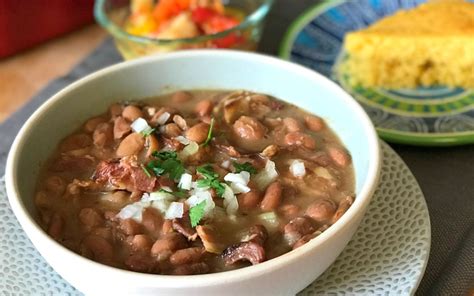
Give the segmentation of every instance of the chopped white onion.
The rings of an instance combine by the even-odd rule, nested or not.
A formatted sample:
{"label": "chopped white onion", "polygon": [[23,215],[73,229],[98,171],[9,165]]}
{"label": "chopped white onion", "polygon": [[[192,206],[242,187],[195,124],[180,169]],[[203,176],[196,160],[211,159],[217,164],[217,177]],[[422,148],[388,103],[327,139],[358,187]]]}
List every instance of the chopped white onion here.
{"label": "chopped white onion", "polygon": [[175,137],[176,140],[181,143],[181,144],[186,145],[190,144],[191,141],[183,136],[180,135],[180,136]]}
{"label": "chopped white onion", "polygon": [[303,161],[299,160],[296,159],[291,162],[289,169],[293,176],[298,177],[304,177],[306,173],[306,171],[305,166]]}
{"label": "chopped white onion", "polygon": [[148,108],[147,107],[147,112],[149,116],[153,116],[156,112],[156,108],[152,107]]}
{"label": "chopped white onion", "polygon": [[179,154],[179,155],[181,159],[185,159],[190,156],[198,152],[199,148],[199,146],[196,142],[192,141],[189,141],[189,145],[188,143]]}
{"label": "chopped white onion", "polygon": [[191,207],[193,207],[197,205],[203,201],[206,201],[206,204],[204,208],[204,216],[209,216],[211,215],[214,208],[215,208],[215,204],[209,191],[194,191],[194,194],[189,197],[186,201],[187,204]]}
{"label": "chopped white onion", "polygon": [[167,192],[171,193],[174,191],[168,186],[161,186],[160,190],[163,190]]}
{"label": "chopped white onion", "polygon": [[146,120],[140,117],[141,118],[137,118],[131,125],[131,128],[134,132],[139,133],[143,132],[143,131],[151,129]]}
{"label": "chopped white onion", "polygon": [[225,208],[228,215],[235,215],[239,207],[237,199],[232,189],[226,184],[224,184],[225,190],[223,196],[224,200],[223,203]]}
{"label": "chopped white onion", "polygon": [[156,200],[151,203],[151,207],[152,207],[158,210],[163,214],[165,214],[169,207],[171,203],[169,200]]}
{"label": "chopped white onion", "polygon": [[151,202],[163,200],[169,201],[173,201],[177,198],[175,196],[168,192],[160,191],[156,191],[158,192],[153,192],[149,194],[149,199],[147,199]]}
{"label": "chopped white onion", "polygon": [[320,177],[324,178],[328,180],[332,180],[333,178],[333,177],[329,171],[326,168],[322,167],[318,167],[314,169],[315,174]]}
{"label": "chopped white onion", "polygon": [[182,218],[183,216],[184,211],[184,207],[183,203],[179,202],[172,202],[169,206],[165,214],[165,219],[169,219]]}
{"label": "chopped white onion", "polygon": [[169,112],[165,112],[161,114],[157,119],[158,120],[156,120],[159,125],[163,125],[167,122],[171,115]]}
{"label": "chopped white onion", "polygon": [[274,161],[268,160],[267,161],[264,169],[259,172],[253,179],[257,185],[260,190],[263,190],[278,177],[278,173],[276,170]]}
{"label": "chopped white onion", "polygon": [[242,193],[246,193],[250,191],[252,189],[246,185],[240,183],[232,182],[230,186],[233,192],[236,194]]}
{"label": "chopped white onion", "polygon": [[271,211],[272,212],[261,213],[263,214],[258,215],[258,217],[262,225],[265,226],[266,229],[271,232],[276,231],[278,228],[280,223],[279,222],[278,217],[275,212]]}
{"label": "chopped white onion", "polygon": [[137,202],[130,204],[121,209],[121,211],[115,216],[121,219],[132,219],[138,222],[142,222],[142,217],[143,207],[141,203],[142,202]]}
{"label": "chopped white onion", "polygon": [[239,173],[229,173],[224,176],[224,180],[228,182],[237,183],[247,185],[250,179],[250,173],[246,171],[242,171]]}
{"label": "chopped white onion", "polygon": [[230,160],[226,160],[222,162],[221,167],[227,169],[230,167]]}
{"label": "chopped white onion", "polygon": [[188,173],[183,173],[185,174],[182,174],[179,182],[178,187],[185,190],[190,190],[192,187],[192,175]]}

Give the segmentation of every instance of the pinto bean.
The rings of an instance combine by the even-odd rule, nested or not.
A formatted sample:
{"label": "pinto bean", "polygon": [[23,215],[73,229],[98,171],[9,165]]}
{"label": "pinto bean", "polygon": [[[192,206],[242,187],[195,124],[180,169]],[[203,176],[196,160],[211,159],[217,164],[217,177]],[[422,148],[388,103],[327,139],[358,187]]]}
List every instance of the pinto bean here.
{"label": "pinto bean", "polygon": [[142,233],[143,230],[141,225],[139,223],[132,219],[127,219],[123,220],[120,220],[120,222],[119,227],[121,231],[127,235],[134,235]]}
{"label": "pinto bean", "polygon": [[116,155],[119,157],[122,157],[134,155],[138,154],[144,147],[145,143],[145,138],[139,134],[137,133],[133,133],[129,135],[124,139],[122,141],[119,145],[116,151]]}
{"label": "pinto bean", "polygon": [[247,140],[258,140],[264,137],[266,132],[266,128],[260,123],[260,121],[252,117],[246,116],[241,116],[233,125],[234,132],[240,137]]}
{"label": "pinto bean", "polygon": [[109,112],[112,118],[118,116],[122,114],[123,108],[120,104],[112,104],[109,108]]}
{"label": "pinto bean", "polygon": [[187,244],[186,240],[183,235],[176,233],[172,232],[167,234],[160,238],[161,239],[156,240],[151,249],[151,254],[154,256],[158,256],[163,252],[170,251],[174,251],[180,249],[186,248]]}
{"label": "pinto bean", "polygon": [[288,131],[291,132],[296,132],[301,131],[301,125],[296,119],[289,117],[287,117],[283,119],[283,123]]}
{"label": "pinto bean", "polygon": [[151,134],[152,135],[147,136],[145,141],[145,145],[148,147],[146,155],[148,158],[151,157],[154,152],[159,150],[159,143],[155,135]]}
{"label": "pinto bean", "polygon": [[176,137],[180,135],[181,135],[182,131],[179,126],[175,123],[170,123],[163,126],[162,131],[163,134],[168,137]]}
{"label": "pinto bean", "polygon": [[60,151],[62,152],[75,150],[88,147],[92,145],[92,139],[89,135],[85,134],[77,134],[70,136],[63,140],[60,145]]}
{"label": "pinto bean", "polygon": [[305,116],[305,123],[308,128],[309,129],[316,132],[321,131],[324,127],[324,122],[320,117],[314,116]]}
{"label": "pinto bean", "polygon": [[112,143],[113,141],[113,128],[111,124],[107,123],[100,123],[96,128],[93,134],[93,141],[94,145],[101,148]]}
{"label": "pinto bean", "polygon": [[210,114],[212,111],[213,106],[213,102],[210,100],[205,99],[196,104],[195,108],[195,112],[201,117],[203,117]]}
{"label": "pinto bean", "polygon": [[124,262],[128,269],[139,272],[148,273],[157,273],[159,272],[159,268],[158,264],[154,260],[150,260],[150,258],[142,253],[136,253],[138,254],[133,254],[127,258]]}
{"label": "pinto bean", "polygon": [[181,103],[186,102],[192,99],[193,97],[194,96],[190,93],[186,91],[177,91],[171,96],[171,100],[175,103]]}
{"label": "pinto bean", "polygon": [[327,151],[329,153],[328,154],[335,164],[341,167],[345,167],[350,164],[351,159],[350,158],[349,154],[341,148],[335,147],[329,147]]}
{"label": "pinto bean", "polygon": [[186,138],[187,138],[192,141],[197,142],[198,144],[202,143],[206,140],[210,125],[205,123],[198,123],[190,128],[185,132]]}
{"label": "pinto bean", "polygon": [[96,260],[100,262],[110,262],[113,258],[113,247],[108,241],[101,237],[96,235],[91,234],[85,237],[82,243],[85,248],[92,253],[92,259]]}
{"label": "pinto bean", "polygon": [[277,181],[272,183],[266,188],[265,194],[261,203],[260,208],[264,211],[271,211],[276,209],[279,205],[281,200],[282,188],[281,183]]}
{"label": "pinto bean", "polygon": [[316,146],[316,142],[310,135],[299,132],[291,132],[287,134],[286,134],[284,138],[284,143],[289,146],[295,146],[293,145],[299,146],[303,146],[306,148],[310,149],[314,149]]}
{"label": "pinto bean", "polygon": [[182,116],[178,115],[174,115],[173,118],[174,124],[175,122],[182,131],[183,129],[183,131],[188,129],[188,126],[186,121]]}
{"label": "pinto bean", "polygon": [[83,208],[79,213],[79,219],[82,224],[87,227],[90,228],[94,227],[99,226],[104,223],[104,220],[102,216],[95,209],[91,208]]}
{"label": "pinto bean", "polygon": [[140,234],[133,236],[131,243],[132,250],[136,252],[140,252],[147,253],[151,250],[152,242],[149,236],[148,236],[144,234]]}
{"label": "pinto bean", "polygon": [[64,221],[62,217],[57,213],[56,213],[52,215],[49,225],[48,230],[49,231],[47,231],[50,236],[57,240],[59,240],[63,231],[64,225]]}
{"label": "pinto bean", "polygon": [[246,212],[256,209],[258,205],[262,199],[260,192],[256,189],[252,189],[252,190],[246,193],[242,193],[237,196],[239,207],[240,210],[245,213]]}
{"label": "pinto bean", "polygon": [[107,122],[106,121],[106,119],[102,117],[95,117],[90,119],[84,124],[83,129],[84,131],[88,133],[93,133],[96,128],[99,124]]}
{"label": "pinto bean", "polygon": [[321,199],[316,201],[309,205],[305,213],[306,215],[310,217],[317,222],[322,223],[323,223],[331,219],[335,213],[336,209],[336,207],[335,203],[331,200],[323,199]]}
{"label": "pinto bean", "polygon": [[130,133],[131,129],[130,123],[124,118],[122,116],[118,116],[114,121],[114,123],[113,134],[115,139],[120,139],[129,133]]}
{"label": "pinto bean", "polygon": [[58,176],[51,176],[46,179],[45,184],[45,188],[48,192],[55,196],[59,196],[63,194],[64,193],[66,188],[66,184],[64,180],[60,177]]}
{"label": "pinto bean", "polygon": [[348,196],[341,200],[340,202],[337,209],[332,218],[332,223],[334,223],[338,220],[339,220],[342,215],[346,212],[353,203],[354,201],[354,197],[352,196]]}
{"label": "pinto bean", "polygon": [[280,206],[278,210],[284,217],[288,219],[292,219],[298,216],[300,208],[296,205],[292,204],[287,204]]}
{"label": "pinto bean", "polygon": [[177,267],[173,270],[172,274],[177,275],[184,275],[201,274],[208,273],[210,269],[208,265],[204,262],[200,262],[200,263],[189,264],[183,265]]}
{"label": "pinto bean", "polygon": [[142,215],[142,223],[147,232],[148,232],[153,236],[158,237],[162,229],[163,223],[163,219],[161,215],[155,210],[151,208],[145,209]]}
{"label": "pinto bean", "polygon": [[132,122],[141,117],[143,117],[143,112],[137,106],[129,105],[124,108],[122,112],[122,117],[123,117],[130,122]]}
{"label": "pinto bean", "polygon": [[173,230],[172,220],[165,220],[163,223],[161,231],[162,234],[166,234],[171,233],[175,230]]}
{"label": "pinto bean", "polygon": [[113,236],[112,231],[110,228],[106,227],[99,227],[92,230],[91,234],[99,236],[109,241],[113,239]]}
{"label": "pinto bean", "polygon": [[180,265],[199,262],[201,259],[204,252],[204,250],[200,247],[193,247],[189,248],[178,250],[175,253],[171,255],[170,259],[170,263],[174,265]]}

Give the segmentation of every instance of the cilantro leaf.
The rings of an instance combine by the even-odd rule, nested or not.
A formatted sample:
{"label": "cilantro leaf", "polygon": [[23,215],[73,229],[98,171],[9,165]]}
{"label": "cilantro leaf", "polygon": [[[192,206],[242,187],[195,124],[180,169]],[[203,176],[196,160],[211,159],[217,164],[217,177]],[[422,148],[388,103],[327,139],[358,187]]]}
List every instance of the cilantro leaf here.
{"label": "cilantro leaf", "polygon": [[159,176],[163,175],[168,174],[170,178],[175,180],[180,178],[185,171],[184,167],[180,160],[177,159],[177,153],[174,151],[163,151],[159,152],[155,151],[152,155],[157,159],[152,160],[148,163],[146,167],[156,175]]}
{"label": "cilantro leaf", "polygon": [[235,170],[236,173],[241,173],[239,172],[245,171],[249,172],[251,174],[255,174],[257,173],[257,169],[249,162],[241,163],[243,164],[234,161],[233,163]]}
{"label": "cilantro leaf", "polygon": [[155,128],[152,128],[150,127],[146,129],[139,133],[143,136],[146,137],[151,135],[155,130]]}
{"label": "cilantro leaf", "polygon": [[204,143],[203,142],[203,146],[209,145],[207,144],[210,142],[212,138],[212,133],[214,125],[215,120],[213,119],[215,118],[211,118],[210,125],[208,132],[207,137]]}
{"label": "cilantro leaf", "polygon": [[147,176],[147,177],[151,178],[152,177],[150,173],[146,167],[142,164],[140,164],[140,166],[144,172]]}
{"label": "cilantro leaf", "polygon": [[215,190],[218,195],[222,197],[224,193],[225,189],[224,184],[219,181],[218,177],[219,177],[218,173],[215,172],[210,164],[208,164],[199,167],[195,170],[205,178],[197,180],[197,186],[201,188],[211,188]]}
{"label": "cilantro leaf", "polygon": [[189,213],[191,224],[192,227],[196,227],[204,216],[204,209],[206,205],[206,200],[203,200],[203,201],[196,205],[190,208]]}

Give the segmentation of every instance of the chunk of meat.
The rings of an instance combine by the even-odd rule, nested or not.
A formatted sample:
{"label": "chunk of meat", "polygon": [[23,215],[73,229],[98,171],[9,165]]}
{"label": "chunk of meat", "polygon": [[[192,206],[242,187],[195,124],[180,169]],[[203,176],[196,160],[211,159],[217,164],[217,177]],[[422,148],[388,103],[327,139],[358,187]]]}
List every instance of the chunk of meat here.
{"label": "chunk of meat", "polygon": [[210,270],[209,266],[205,263],[204,262],[201,262],[197,263],[181,265],[177,267],[173,270],[172,274],[177,275],[186,275],[201,274],[208,273]]}
{"label": "chunk of meat", "polygon": [[130,122],[132,122],[141,117],[143,117],[143,113],[139,107],[133,105],[129,105],[124,108],[122,112],[122,117],[129,121]]}
{"label": "chunk of meat", "polygon": [[120,139],[131,132],[131,128],[130,124],[124,117],[120,116],[119,116],[115,118],[114,123],[113,134],[115,139]]}
{"label": "chunk of meat", "polygon": [[249,101],[245,99],[245,92],[237,91],[239,92],[234,92],[230,94],[226,97],[221,100],[221,104],[223,105],[223,113],[225,122],[229,124],[233,124],[240,116],[244,114],[248,114],[250,106]]}
{"label": "chunk of meat", "polygon": [[119,145],[116,151],[116,155],[119,157],[123,157],[127,156],[136,155],[142,150],[144,149],[145,142],[145,138],[141,135],[138,133],[132,133],[123,139]]}
{"label": "chunk of meat", "polygon": [[210,126],[209,124],[202,122],[195,125],[190,128],[185,132],[186,138],[199,144],[204,142],[207,138]]}
{"label": "chunk of meat", "polygon": [[109,145],[113,143],[113,128],[111,124],[107,123],[102,123],[98,125],[94,131],[93,136],[93,141],[94,145],[100,148],[102,148]]}
{"label": "chunk of meat", "polygon": [[266,128],[256,119],[252,117],[246,116],[241,116],[233,125],[233,129],[236,134],[241,138],[248,140],[258,140],[263,138],[266,132]]}
{"label": "chunk of meat", "polygon": [[216,144],[215,147],[219,150],[231,157],[239,158],[241,155],[239,151],[237,151],[235,147],[230,145],[218,144]]}
{"label": "chunk of meat", "polygon": [[172,221],[172,225],[173,229],[184,236],[190,241],[195,241],[198,236],[198,235],[195,229],[191,226],[190,219],[188,213],[184,213],[183,218],[177,219],[173,219]]}
{"label": "chunk of meat", "polygon": [[324,225],[314,232],[310,234],[305,235],[297,241],[296,242],[293,246],[293,249],[299,248],[300,247],[319,235],[328,228],[328,225]]}
{"label": "chunk of meat", "polygon": [[265,259],[265,251],[263,247],[259,244],[255,242],[249,241],[251,242],[245,242],[235,245],[226,248],[222,254],[222,257],[226,264],[227,265],[231,265],[237,262],[242,261],[248,261],[254,265],[263,262]]}
{"label": "chunk of meat", "polygon": [[146,157],[150,158],[154,152],[159,150],[160,146],[158,140],[155,136],[155,135],[152,134],[146,137],[145,145],[147,148]]}
{"label": "chunk of meat", "polygon": [[319,223],[323,223],[328,221],[332,218],[335,213],[336,209],[336,205],[335,204],[332,200],[324,199],[319,199],[310,204],[307,209],[305,213],[306,215],[310,217],[314,220]]}
{"label": "chunk of meat", "polygon": [[262,151],[261,155],[265,157],[270,158],[274,156],[278,153],[279,149],[277,145],[275,145],[273,144],[268,146]]}
{"label": "chunk of meat", "polygon": [[311,233],[315,231],[315,226],[314,228],[313,223],[310,218],[304,217],[298,217],[293,219],[284,226],[284,238],[288,244],[288,245],[292,246],[300,239],[305,235]]}
{"label": "chunk of meat", "polygon": [[198,225],[196,228],[197,233],[203,243],[204,246],[206,251],[210,253],[219,254],[224,250],[225,246],[222,242],[219,242],[219,237],[215,228],[210,225]]}
{"label": "chunk of meat", "polygon": [[248,242],[254,242],[263,246],[268,237],[268,232],[264,226],[259,224],[258,224],[249,228],[249,232],[247,238],[243,241]]}
{"label": "chunk of meat", "polygon": [[156,186],[157,182],[156,177],[148,177],[144,171],[136,163],[132,163],[127,159],[122,159],[124,160],[119,162],[114,160],[110,161],[102,161],[97,165],[93,180],[103,183],[107,182],[118,189],[124,189],[131,192],[141,191],[144,192],[152,192]]}

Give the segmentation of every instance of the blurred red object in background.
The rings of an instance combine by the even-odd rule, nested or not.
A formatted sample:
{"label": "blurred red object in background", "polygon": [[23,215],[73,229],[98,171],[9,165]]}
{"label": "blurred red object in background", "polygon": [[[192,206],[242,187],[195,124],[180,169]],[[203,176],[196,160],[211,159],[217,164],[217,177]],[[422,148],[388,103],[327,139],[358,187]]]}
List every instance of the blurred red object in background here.
{"label": "blurred red object in background", "polygon": [[10,55],[39,43],[66,33],[83,26],[93,21],[93,8],[94,0],[0,0],[0,58]]}

